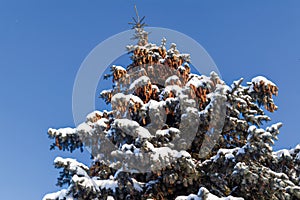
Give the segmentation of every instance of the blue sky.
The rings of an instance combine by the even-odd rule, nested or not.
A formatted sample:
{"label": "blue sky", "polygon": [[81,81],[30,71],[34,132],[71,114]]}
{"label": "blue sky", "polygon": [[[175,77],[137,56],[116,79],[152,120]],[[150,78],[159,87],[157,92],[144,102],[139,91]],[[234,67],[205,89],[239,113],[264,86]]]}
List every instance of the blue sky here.
{"label": "blue sky", "polygon": [[[133,15],[133,6],[136,2],[141,15],[147,15],[146,22],[152,26],[169,28],[184,33],[198,41],[207,51],[215,61],[225,81],[229,84],[234,80],[243,77],[249,82],[253,76],[263,75],[269,78],[279,86],[279,95],[275,100],[280,109],[275,113],[270,115],[274,122],[282,121],[284,125],[275,148],[290,148],[300,142],[298,134],[300,89],[298,79],[300,71],[300,1],[294,0],[280,1],[272,0],[262,0],[242,1],[237,0],[219,1],[210,0],[204,1],[189,0],[181,1],[142,0],[138,1],[130,0],[114,0],[108,1],[92,0],[86,1],[80,0],[28,0],[24,1],[8,0],[0,0],[0,85],[1,89],[0,108],[1,113],[0,118],[2,149],[0,155],[0,177],[1,199],[11,200],[20,199],[41,199],[45,193],[59,190],[55,185],[58,170],[54,169],[52,163],[56,156],[70,156],[67,152],[49,151],[49,146],[52,141],[47,138],[46,132],[49,127],[57,128],[68,126],[74,126],[72,115],[72,90],[77,70],[84,59],[93,48],[102,41],[111,36],[129,28],[128,23]],[[89,165],[89,153],[75,153],[70,157],[75,157]]]}

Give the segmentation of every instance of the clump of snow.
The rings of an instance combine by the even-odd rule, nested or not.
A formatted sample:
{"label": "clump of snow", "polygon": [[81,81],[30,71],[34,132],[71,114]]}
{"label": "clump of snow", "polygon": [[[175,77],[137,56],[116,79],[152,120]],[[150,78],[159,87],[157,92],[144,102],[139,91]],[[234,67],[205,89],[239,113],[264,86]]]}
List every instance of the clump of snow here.
{"label": "clump of snow", "polygon": [[94,180],[94,181],[99,188],[100,186],[100,189],[113,190],[111,191],[116,192],[116,190],[118,187],[118,181],[116,180],[106,179],[108,180]]}
{"label": "clump of snow", "polygon": [[98,186],[95,182],[94,180],[87,176],[88,177],[79,177],[76,173],[72,178],[72,180],[75,184],[87,189],[94,191],[92,192],[97,192],[99,191]]}
{"label": "clump of snow", "polygon": [[111,89],[107,89],[109,90],[102,90],[100,94],[101,95],[103,95],[107,93],[111,93],[113,90]]}
{"label": "clump of snow", "polygon": [[148,130],[149,129],[147,129],[143,127],[139,126],[136,130],[135,134],[136,132],[140,138],[145,138],[150,139],[152,136]]}
{"label": "clump of snow", "polygon": [[225,155],[225,159],[234,160],[235,156],[234,157],[234,153],[238,151],[241,148],[236,148],[232,149],[219,149],[217,153],[218,154],[210,158],[214,160],[214,162],[218,160],[221,157],[219,156]]}
{"label": "clump of snow", "polygon": [[135,102],[136,103],[140,103],[141,105],[145,104],[143,102],[138,96],[130,94],[131,95],[127,95],[129,99]]}
{"label": "clump of snow", "polygon": [[254,90],[254,84],[255,84],[259,85],[262,81],[265,85],[269,85],[277,87],[276,84],[273,83],[273,82],[262,76],[258,76],[254,78],[250,81],[252,82],[247,84],[251,84],[250,89],[249,87],[249,92],[253,92]]}
{"label": "clump of snow", "polygon": [[289,151],[290,154],[294,154],[297,150],[298,151],[300,152],[300,145],[299,143],[296,147],[290,150]]}
{"label": "clump of snow", "polygon": [[165,82],[165,85],[173,85],[178,83],[181,84],[179,77],[177,75],[173,75],[169,77],[168,77]]}
{"label": "clump of snow", "polygon": [[93,128],[91,126],[84,122],[84,123],[79,124],[77,128],[76,128],[78,132],[83,132],[81,131],[88,133],[92,132]]}
{"label": "clump of snow", "polygon": [[115,200],[112,196],[108,196],[107,199],[108,200]]}
{"label": "clump of snow", "polygon": [[156,131],[156,135],[166,137],[164,136],[169,136],[170,134],[170,132],[177,134],[181,133],[180,132],[180,130],[176,128],[171,127],[171,128],[166,129],[162,130],[158,130]]}
{"label": "clump of snow", "polygon": [[250,81],[253,83],[259,84],[262,80],[265,84],[269,84],[275,86],[276,86],[273,82],[262,76],[258,76],[254,78]]}
{"label": "clump of snow", "polygon": [[109,121],[109,120],[105,118],[101,118],[101,119],[95,122],[95,125],[105,129],[106,127],[107,129],[107,125]]}
{"label": "clump of snow", "polygon": [[69,200],[74,200],[74,198],[67,195],[68,191],[67,189],[63,189],[59,191],[54,193],[50,193],[45,195],[42,200],[64,200],[62,199]]}
{"label": "clump of snow", "polygon": [[126,95],[122,93],[117,93],[113,95],[111,100],[112,104],[118,104],[120,102],[129,102],[130,100],[135,102],[136,103],[141,103],[139,104],[143,105],[143,102],[138,96],[131,94]]}
{"label": "clump of snow", "polygon": [[156,150],[155,149],[154,145],[148,141],[147,140],[144,144],[144,147],[152,151]]}
{"label": "clump of snow", "polygon": [[113,124],[112,126],[121,130],[125,133],[131,135],[135,137],[146,138],[151,138],[152,136],[148,130],[146,128],[142,127],[135,121],[127,119],[116,119]]}
{"label": "clump of snow", "polygon": [[99,111],[94,111],[92,112],[86,116],[86,120],[89,121],[93,121],[95,117],[96,118],[98,116],[103,116],[103,112]]}
{"label": "clump of snow", "polygon": [[205,87],[209,85],[207,84],[211,82],[211,81],[209,77],[203,75],[201,76],[194,76],[187,82],[186,86],[188,86],[192,85],[196,87],[197,88],[201,87]]}
{"label": "clump of snow", "polygon": [[151,85],[152,89],[152,90],[156,90],[157,92],[161,92],[160,91],[157,85]]}
{"label": "clump of snow", "polygon": [[132,144],[123,144],[121,149],[122,151],[133,150],[137,148]]}
{"label": "clump of snow", "polygon": [[182,66],[179,66],[177,70],[181,72],[183,72],[187,69],[185,67],[181,65]]}
{"label": "clump of snow", "polygon": [[180,196],[176,197],[176,199],[174,200],[202,200],[202,198],[200,198],[196,195],[195,194],[191,194],[187,196]]}
{"label": "clump of snow", "polygon": [[236,197],[229,196],[227,197],[223,197],[219,198],[219,197],[209,192],[205,187],[201,187],[199,190],[197,195],[199,196],[201,200],[244,200],[244,198]]}
{"label": "clump of snow", "polygon": [[147,104],[147,107],[151,110],[159,110],[163,109],[163,108],[165,105],[165,101],[159,101],[159,102],[154,100],[150,100]]}
{"label": "clump of snow", "polygon": [[174,200],[244,200],[244,198],[238,197],[229,196],[227,197],[221,197],[221,198],[209,192],[205,187],[201,187],[199,190],[197,195],[193,194],[191,194],[188,196],[179,196]]}
{"label": "clump of snow", "polygon": [[161,94],[161,96],[165,96],[163,95],[168,94],[171,92],[177,96],[181,94],[182,92],[182,88],[180,86],[176,85],[168,85],[168,87],[167,85]]}
{"label": "clump of snow", "polygon": [[167,160],[171,160],[173,158],[179,158],[184,157],[189,158],[192,156],[189,153],[183,150],[179,151],[179,152],[176,150],[172,150],[171,148],[167,147],[158,147],[160,148],[155,148],[153,149],[154,153],[152,157],[153,160],[159,160],[159,158],[165,159]]}
{"label": "clump of snow", "polygon": [[64,138],[70,135],[72,135],[76,134],[76,128],[72,128],[68,127],[67,128],[63,128],[57,129],[49,128],[48,130],[48,134],[53,137],[58,136],[60,136]]}
{"label": "clump of snow", "polygon": [[126,132],[130,132],[134,129],[138,128],[139,126],[138,122],[132,120],[126,119],[115,119],[114,124],[113,122],[113,127],[117,128],[121,128]]}
{"label": "clump of snow", "polygon": [[126,69],[125,68],[121,66],[113,65],[112,68],[114,70],[119,70],[126,71]]}
{"label": "clump of snow", "polygon": [[79,162],[75,159],[68,158],[56,157],[56,159],[54,161],[55,165],[59,165],[68,166],[68,169],[72,171],[75,171],[77,174],[86,175],[86,172],[84,170],[88,171],[89,169],[89,167],[85,165],[84,164]]}
{"label": "clump of snow", "polygon": [[290,154],[289,150],[285,149],[280,150],[275,152],[273,152],[273,154],[277,159],[281,159],[283,157],[287,157],[291,159],[292,158]]}
{"label": "clump of snow", "polygon": [[150,83],[150,81],[149,77],[145,76],[142,76],[137,79],[130,85],[129,90],[132,90],[146,85]]}
{"label": "clump of snow", "polygon": [[113,95],[111,101],[112,103],[117,102],[121,99],[122,99],[126,100],[127,98],[127,96],[125,94],[121,93],[117,93]]}

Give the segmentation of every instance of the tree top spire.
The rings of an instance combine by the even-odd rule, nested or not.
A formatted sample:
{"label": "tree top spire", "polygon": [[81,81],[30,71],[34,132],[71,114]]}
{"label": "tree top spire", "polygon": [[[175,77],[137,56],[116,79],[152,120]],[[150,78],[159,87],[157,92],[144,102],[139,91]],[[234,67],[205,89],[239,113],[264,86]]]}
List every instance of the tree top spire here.
{"label": "tree top spire", "polygon": [[144,27],[148,25],[142,21],[146,18],[145,17],[144,15],[141,19],[138,13],[138,11],[136,5],[134,6],[136,17],[137,18],[133,17],[132,16],[133,22],[129,22],[128,24],[132,25],[132,29],[135,29],[135,33],[133,38],[132,38],[133,40],[138,39],[138,44],[139,46],[143,46],[147,44],[148,44],[148,35],[149,33],[144,30]]}
{"label": "tree top spire", "polygon": [[136,5],[134,5],[135,13],[136,13],[136,17],[137,18],[133,17],[132,16],[133,22],[129,22],[129,24],[133,25],[132,28],[132,29],[136,29],[136,28],[140,29],[144,29],[142,28],[148,25],[146,24],[142,21],[146,18],[145,17],[144,15],[141,19],[138,13],[138,11]]}

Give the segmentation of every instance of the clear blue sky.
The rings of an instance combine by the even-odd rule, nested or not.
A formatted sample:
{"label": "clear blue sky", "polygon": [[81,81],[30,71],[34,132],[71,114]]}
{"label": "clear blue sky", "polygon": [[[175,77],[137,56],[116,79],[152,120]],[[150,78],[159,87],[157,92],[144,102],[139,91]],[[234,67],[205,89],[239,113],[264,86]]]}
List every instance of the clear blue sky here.
{"label": "clear blue sky", "polygon": [[[52,167],[53,159],[57,156],[69,156],[69,154],[56,151],[49,151],[50,142],[46,133],[49,127],[58,128],[68,126],[73,126],[72,109],[71,105],[73,84],[76,73],[82,61],[95,46],[110,36],[128,29],[128,22],[133,14],[133,6],[136,2],[141,15],[147,15],[146,22],[152,26],[164,27],[177,30],[188,35],[196,40],[205,48],[215,61],[225,81],[230,84],[234,80],[243,77],[249,81],[255,75],[264,75],[277,84],[280,90],[279,95],[276,99],[279,109],[276,113],[270,115],[274,122],[282,121],[284,125],[275,148],[289,148],[300,142],[299,132],[299,107],[300,89],[298,79],[300,71],[300,1],[296,0],[279,1],[271,0],[262,0],[243,1],[237,0],[219,1],[209,0],[205,1],[191,0],[178,1],[144,0],[137,1],[129,0],[109,1],[91,0],[87,1],[81,0],[0,0],[0,85],[1,89],[0,108],[1,145],[0,164],[0,183],[1,199],[10,200],[22,199],[27,200],[41,199],[45,193],[59,190],[55,185],[58,171]],[[88,153],[76,153],[70,156],[75,157],[89,165],[89,158]]]}

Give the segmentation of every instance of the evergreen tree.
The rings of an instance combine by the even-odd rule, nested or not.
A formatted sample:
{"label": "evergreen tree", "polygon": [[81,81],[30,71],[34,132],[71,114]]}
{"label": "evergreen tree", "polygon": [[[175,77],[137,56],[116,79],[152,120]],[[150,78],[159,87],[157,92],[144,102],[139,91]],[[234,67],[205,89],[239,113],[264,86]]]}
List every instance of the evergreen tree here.
{"label": "evergreen tree", "polygon": [[237,80],[230,87],[213,72],[208,76],[190,73],[190,56],[179,51],[173,42],[167,50],[165,37],[160,46],[148,42],[148,34],[144,29],[145,25],[137,15],[133,27],[138,44],[126,46],[133,62],[125,68],[113,65],[110,73],[104,76],[108,79],[112,76],[113,88],[101,92],[101,98],[111,105],[112,111],[95,111],[88,115],[86,121],[75,128],[48,129],[48,136],[55,141],[50,149],[58,149],[71,152],[77,149],[83,150],[84,146],[90,148],[93,160],[91,165],[87,166],[73,159],[57,157],[54,162],[55,167],[62,170],[59,175],[57,185],[66,188],[54,193],[45,195],[44,200],[56,200],[139,199],[175,199],[179,200],[194,199],[242,199],[251,200],[262,199],[287,200],[300,199],[300,145],[290,150],[273,151],[272,146],[282,124],[276,123],[264,129],[262,125],[271,119],[264,113],[278,110],[271,97],[279,92],[275,84],[261,76],[254,78],[244,86],[242,86],[243,79]]}

